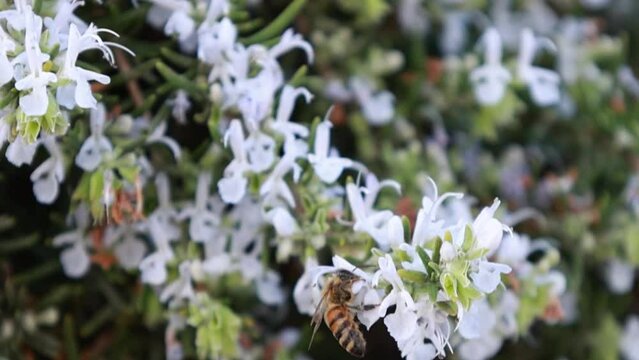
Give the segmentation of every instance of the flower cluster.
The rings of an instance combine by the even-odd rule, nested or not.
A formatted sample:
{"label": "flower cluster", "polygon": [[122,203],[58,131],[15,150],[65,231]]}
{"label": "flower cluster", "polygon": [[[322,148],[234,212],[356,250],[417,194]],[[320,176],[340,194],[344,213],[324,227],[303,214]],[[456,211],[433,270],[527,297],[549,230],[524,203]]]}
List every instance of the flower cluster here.
{"label": "flower cluster", "polygon": [[[521,33],[517,70],[517,78],[527,86],[534,102],[540,106],[556,105],[560,100],[561,96],[559,88],[560,78],[556,72],[533,65],[536,52],[545,48],[556,51],[554,44],[548,39],[535,37],[531,29],[525,28]],[[501,64],[502,52],[502,41],[499,31],[495,28],[490,28],[485,31],[480,41],[485,51],[485,61],[483,65],[473,70],[470,75],[470,79],[474,86],[475,95],[479,103],[483,105],[495,105],[501,101],[506,91],[506,87],[512,78],[511,73]]]}
{"label": "flower cluster", "polygon": [[[366,273],[339,257],[333,258],[333,267],[309,267],[296,286],[295,299],[301,313],[311,313],[319,301],[319,291],[310,292],[314,295],[309,297],[307,292],[317,285],[320,274],[339,269],[353,271],[366,283],[358,289],[359,306],[363,309],[365,304],[377,305],[374,310],[362,310],[357,313],[359,320],[368,328],[380,318],[384,318],[384,322],[391,336],[395,339],[402,354],[406,359],[431,358],[446,355],[446,347],[450,347],[451,322],[457,322],[455,329],[460,328],[470,334],[478,325],[473,317],[476,307],[502,283],[502,274],[508,274],[512,270],[510,266],[499,262],[492,262],[487,259],[496,253],[502,241],[503,232],[511,230],[493,217],[500,203],[497,199],[492,206],[483,209],[474,219],[463,216],[465,212],[456,211],[451,208],[458,205],[444,204],[445,200],[452,198],[461,203],[461,193],[446,193],[439,196],[435,184],[431,180],[432,194],[423,198],[410,241],[404,238],[406,232],[410,232],[400,217],[387,210],[378,211],[373,208],[377,191],[381,187],[374,177],[368,176],[366,188],[360,189],[354,184],[347,184],[348,198],[355,222],[352,228],[358,232],[364,232],[374,239],[379,248],[373,250],[378,270],[373,274]],[[395,305],[395,312],[387,314],[387,309]],[[366,199],[362,198],[362,190],[366,195]]]}
{"label": "flower cluster", "polygon": [[566,289],[566,279],[562,273],[552,268],[560,260],[557,252],[547,240],[531,240],[526,236],[511,232],[504,238],[500,247],[495,255],[495,260],[508,266],[513,270],[504,282],[505,288],[473,304],[459,330],[460,338],[456,347],[462,359],[490,359],[499,351],[504,340],[513,338],[526,333],[534,320],[540,317],[549,323],[568,320],[564,316],[564,311],[560,301]]}
{"label": "flower cluster", "polygon": [[98,28],[93,24],[87,24],[72,14],[83,2],[72,0],[59,0],[49,16],[36,14],[28,0],[16,0],[13,6],[0,10],[0,84],[3,101],[0,105],[0,143],[9,142],[5,155],[10,162],[17,166],[32,163],[38,145],[42,144],[50,154],[50,158],[40,165],[31,175],[35,196],[42,203],[51,203],[57,198],[59,185],[64,180],[65,170],[63,154],[55,138],[65,134],[69,126],[69,112],[75,109],[96,109],[97,102],[90,85],[91,80],[106,85],[110,82],[110,77],[78,65],[79,54],[92,50],[98,50],[111,65],[115,64],[112,46],[131,52],[124,47],[112,42],[103,41],[100,35],[104,33],[117,36],[112,30]]}

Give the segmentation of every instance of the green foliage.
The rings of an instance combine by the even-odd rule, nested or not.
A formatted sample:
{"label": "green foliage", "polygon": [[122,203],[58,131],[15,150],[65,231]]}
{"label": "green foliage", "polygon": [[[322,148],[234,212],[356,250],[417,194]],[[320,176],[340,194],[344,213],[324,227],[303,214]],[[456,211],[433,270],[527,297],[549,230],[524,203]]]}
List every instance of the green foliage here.
{"label": "green foliage", "polygon": [[188,321],[189,325],[196,327],[196,344],[198,357],[203,359],[206,358],[217,357],[232,358],[237,356],[237,343],[241,326],[241,319],[230,309],[218,301],[212,299],[206,294],[200,293],[195,303],[189,306],[188,313]]}

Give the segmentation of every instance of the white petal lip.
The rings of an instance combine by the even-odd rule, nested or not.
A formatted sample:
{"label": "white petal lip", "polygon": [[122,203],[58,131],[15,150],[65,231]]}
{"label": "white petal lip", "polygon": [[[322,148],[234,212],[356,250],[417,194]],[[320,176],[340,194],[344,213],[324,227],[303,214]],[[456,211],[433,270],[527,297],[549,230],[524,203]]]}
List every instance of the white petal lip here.
{"label": "white petal lip", "polygon": [[31,164],[39,143],[38,141],[31,144],[26,143],[22,137],[17,137],[8,147],[5,153],[5,155],[9,161],[14,165],[18,167],[24,164]]}
{"label": "white petal lip", "polygon": [[66,275],[73,278],[78,278],[83,276],[89,270],[90,264],[90,260],[85,248],[80,242],[76,242],[74,245],[62,251],[60,257],[63,268]]}
{"label": "white petal lip", "polygon": [[228,178],[225,177],[218,182],[218,190],[222,198],[225,203],[237,204],[244,197],[248,183],[247,179],[239,174],[235,176]]}
{"label": "white petal lip", "polygon": [[44,177],[34,181],[33,186],[33,191],[36,198],[40,203],[46,204],[50,204],[54,202],[58,195],[59,191],[59,183],[55,177],[51,174]]}
{"label": "white petal lip", "polygon": [[134,237],[128,237],[116,246],[114,252],[119,262],[125,270],[132,270],[138,267],[140,263],[143,258],[146,251],[146,247],[143,242],[138,239]]}
{"label": "white petal lip", "polygon": [[632,264],[624,262],[618,259],[614,259],[607,262],[604,272],[605,278],[608,286],[614,294],[623,294],[627,293],[632,289],[635,277],[635,268]]}
{"label": "white petal lip", "polygon": [[142,260],[139,266],[141,273],[142,282],[147,283],[153,285],[159,285],[165,282],[167,277],[167,272],[165,266],[165,260],[162,254],[157,252],[148,256]]}
{"label": "white petal lip", "polygon": [[479,271],[475,273],[470,274],[473,283],[477,289],[485,293],[492,293],[501,282],[501,273],[510,273],[512,269],[507,265],[496,263],[482,262],[479,266]]}
{"label": "white petal lip", "polygon": [[270,218],[273,225],[278,235],[284,237],[289,237],[293,235],[299,229],[296,221],[292,215],[283,207],[278,207],[269,211],[266,215],[267,218]]}

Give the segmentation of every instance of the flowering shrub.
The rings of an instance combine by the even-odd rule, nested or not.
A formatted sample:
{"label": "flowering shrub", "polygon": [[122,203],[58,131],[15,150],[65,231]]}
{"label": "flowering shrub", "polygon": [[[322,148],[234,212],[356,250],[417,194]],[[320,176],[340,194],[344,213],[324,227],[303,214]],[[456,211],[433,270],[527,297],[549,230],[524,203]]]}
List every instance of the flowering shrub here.
{"label": "flowering shrub", "polygon": [[[1,165],[0,239],[0,357],[293,359],[349,357],[348,340],[363,332],[367,358],[639,358],[634,271],[639,264],[639,178],[637,174],[639,80],[634,75],[636,33],[630,25],[639,7],[627,0],[425,1],[369,1],[149,0],[142,1],[0,0],[0,140],[6,160]],[[354,279],[337,295],[331,295],[341,273]],[[341,311],[336,319],[328,315],[327,303]]]}

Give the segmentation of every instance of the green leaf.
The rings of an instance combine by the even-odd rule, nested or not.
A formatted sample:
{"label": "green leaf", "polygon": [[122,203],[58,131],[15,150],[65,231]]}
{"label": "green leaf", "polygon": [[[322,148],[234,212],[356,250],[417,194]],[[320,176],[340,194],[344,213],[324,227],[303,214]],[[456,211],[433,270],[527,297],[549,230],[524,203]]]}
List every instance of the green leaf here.
{"label": "green leaf", "polygon": [[166,81],[176,89],[182,89],[186,91],[191,95],[199,99],[205,98],[207,94],[207,90],[199,87],[190,79],[182,75],[175,72],[168,66],[162,62],[158,61],[155,66],[157,71],[159,72]]}
{"label": "green leaf", "polygon": [[433,253],[432,262],[438,265],[439,265],[441,259],[441,255],[440,253],[443,242],[441,238],[439,237],[438,237],[434,239],[433,245],[434,245],[433,249]]}
{"label": "green leaf", "polygon": [[456,301],[458,299],[457,288],[457,283],[453,275],[449,273],[443,273],[440,278],[440,283],[444,291],[452,301]]}
{"label": "green leaf", "polygon": [[196,65],[196,60],[191,57],[183,55],[174,51],[167,47],[162,47],[160,50],[161,55],[173,64],[187,69],[192,66]]}
{"label": "green leaf", "polygon": [[91,208],[91,212],[94,218],[98,219],[102,218],[103,210],[102,198],[104,187],[104,181],[103,172],[97,171],[91,174],[89,182],[89,200]]}
{"label": "green leaf", "polygon": [[19,91],[14,88],[12,88],[8,93],[4,93],[4,95],[0,100],[0,109],[4,108],[12,102],[18,99],[19,95]]}
{"label": "green leaf", "polygon": [[39,238],[38,234],[32,234],[11,239],[3,239],[0,243],[0,254],[6,254],[15,252],[27,249],[33,246],[38,242]]}
{"label": "green leaf", "polygon": [[426,274],[416,271],[412,270],[400,269],[397,272],[402,280],[409,282],[418,284],[422,284],[427,282],[427,279]]}
{"label": "green leaf", "polygon": [[599,320],[597,328],[593,335],[593,339],[589,339],[591,343],[591,350],[593,348],[592,359],[611,360],[620,359],[618,343],[621,335],[621,332],[614,317],[611,313],[606,313],[602,321]]}
{"label": "green leaf", "polygon": [[415,246],[416,251],[425,269],[427,269],[429,268],[429,264],[431,261],[430,257],[428,255],[424,249],[420,246]]}
{"label": "green leaf", "polygon": [[76,341],[75,330],[75,326],[71,315],[67,314],[64,318],[64,337],[65,357],[66,359],[73,360],[79,359],[78,346]]}
{"label": "green leaf", "polygon": [[27,120],[26,126],[24,130],[23,137],[25,138],[26,142],[30,144],[35,142],[40,132],[41,126],[40,121],[35,119],[30,119],[32,120]]}
{"label": "green leaf", "polygon": [[47,277],[52,275],[60,270],[60,263],[58,259],[53,259],[53,260],[34,266],[30,267],[29,269],[14,276],[13,281],[16,285],[28,283]]}
{"label": "green leaf", "polygon": [[281,12],[279,16],[268,25],[260,31],[244,39],[239,40],[246,45],[261,43],[280,35],[284,30],[293,20],[302,9],[307,0],[294,0],[289,4],[285,10]]}
{"label": "green leaf", "polygon": [[401,216],[401,217],[404,233],[404,241],[410,241],[411,237],[411,225],[410,221],[408,217],[404,215]]}
{"label": "green leaf", "polygon": [[302,65],[294,74],[289,82],[290,85],[294,87],[300,86],[304,77],[306,76],[308,70],[308,66],[306,65]]}
{"label": "green leaf", "polygon": [[117,315],[117,311],[111,307],[107,305],[108,306],[102,306],[98,312],[93,315],[88,321],[84,322],[80,329],[80,335],[82,338],[86,338],[95,334],[98,330],[104,326]]}
{"label": "green leaf", "polygon": [[462,245],[462,251],[467,252],[473,247],[474,243],[474,238],[471,226],[470,225],[466,225],[464,233],[464,239]]}
{"label": "green leaf", "polygon": [[81,178],[72,196],[72,201],[81,201],[90,199],[90,193],[91,173],[84,173]]}
{"label": "green leaf", "polygon": [[432,302],[436,302],[437,298],[437,294],[439,293],[440,287],[435,283],[431,282],[427,282],[425,285],[425,289],[429,297],[429,298]]}
{"label": "green leaf", "polygon": [[136,166],[131,166],[127,164],[128,165],[122,165],[118,167],[117,168],[117,169],[119,173],[122,177],[124,179],[128,182],[134,184],[137,178],[138,178],[139,172],[139,168]]}
{"label": "green leaf", "polygon": [[458,291],[459,299],[464,309],[468,310],[473,300],[480,298],[483,295],[479,291],[469,284],[469,286],[458,287]]}

